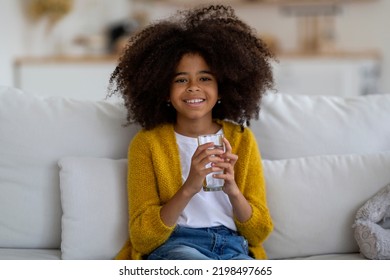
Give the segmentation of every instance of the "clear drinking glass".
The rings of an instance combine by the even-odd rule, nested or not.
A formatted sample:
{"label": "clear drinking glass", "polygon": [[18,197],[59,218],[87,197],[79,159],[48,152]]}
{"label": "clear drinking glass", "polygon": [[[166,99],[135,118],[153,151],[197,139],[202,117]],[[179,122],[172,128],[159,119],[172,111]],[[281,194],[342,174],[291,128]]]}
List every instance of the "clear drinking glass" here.
{"label": "clear drinking glass", "polygon": [[[198,136],[198,145],[201,145],[207,143],[214,143],[214,146],[208,149],[220,149],[224,151],[225,152],[226,151],[225,146],[223,140],[223,134],[206,134],[208,135],[204,135]],[[217,191],[222,190],[224,184],[224,180],[222,179],[214,178],[213,175],[216,174],[222,174],[223,172],[224,171],[219,171],[217,172],[213,172],[207,175],[203,183],[203,190],[206,191]],[[210,163],[206,165],[206,169],[207,168],[211,167],[211,163]]]}

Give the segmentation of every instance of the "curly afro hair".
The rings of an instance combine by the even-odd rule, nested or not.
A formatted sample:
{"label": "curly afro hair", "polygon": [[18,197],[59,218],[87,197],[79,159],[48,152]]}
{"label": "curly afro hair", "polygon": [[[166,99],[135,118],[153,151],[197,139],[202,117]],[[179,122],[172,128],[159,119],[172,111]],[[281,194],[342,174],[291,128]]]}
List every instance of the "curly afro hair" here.
{"label": "curly afro hair", "polygon": [[231,7],[220,5],[209,6],[180,11],[168,19],[153,23],[138,33],[131,37],[115,69],[110,78],[110,94],[121,94],[127,109],[127,124],[136,122],[146,129],[151,129],[163,123],[176,123],[176,112],[174,108],[166,105],[170,94],[170,89],[177,65],[184,54],[195,53],[203,57],[217,78],[219,95],[222,102],[213,108],[213,119],[230,120],[243,126],[249,124],[250,119],[257,118],[260,108],[261,98],[266,91],[273,88],[274,83],[270,61],[275,58],[263,41],[256,34],[253,29],[238,18]]}

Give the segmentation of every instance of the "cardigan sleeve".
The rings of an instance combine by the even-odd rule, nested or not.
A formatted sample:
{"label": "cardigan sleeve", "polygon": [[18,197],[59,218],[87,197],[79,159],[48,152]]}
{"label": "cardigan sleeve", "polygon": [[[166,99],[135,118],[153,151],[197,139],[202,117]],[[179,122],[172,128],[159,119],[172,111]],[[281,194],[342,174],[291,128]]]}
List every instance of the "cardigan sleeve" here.
{"label": "cardigan sleeve", "polygon": [[129,215],[130,219],[129,224],[130,239],[133,249],[143,255],[148,254],[168,239],[174,228],[166,226],[163,222],[160,216],[161,202],[157,185],[157,181],[153,165],[152,151],[150,142],[145,132],[139,132],[133,139],[129,147],[128,160],[128,185],[129,207]]}
{"label": "cardigan sleeve", "polygon": [[266,193],[265,182],[260,154],[256,140],[252,132],[246,128],[242,135],[242,138],[237,147],[238,160],[236,164],[235,176],[237,184],[252,207],[252,215],[250,219],[242,223],[236,219],[235,221],[238,231],[248,240],[249,244],[256,246],[263,242],[273,230],[273,225],[266,200]]}

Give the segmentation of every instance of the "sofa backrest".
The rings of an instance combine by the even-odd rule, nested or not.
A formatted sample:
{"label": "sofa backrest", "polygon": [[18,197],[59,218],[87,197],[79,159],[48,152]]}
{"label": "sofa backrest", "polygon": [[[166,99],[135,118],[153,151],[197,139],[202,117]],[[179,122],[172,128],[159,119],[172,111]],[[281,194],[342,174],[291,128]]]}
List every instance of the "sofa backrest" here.
{"label": "sofa backrest", "polygon": [[0,247],[23,248],[60,248],[61,238],[61,212],[58,159],[68,156],[88,156],[118,159],[127,157],[127,148],[130,140],[138,129],[136,126],[124,127],[125,119],[125,111],[123,106],[105,101],[94,102],[90,101],[79,101],[58,97],[45,98],[33,96],[18,90],[7,87],[0,87]]}
{"label": "sofa backrest", "polygon": [[251,122],[251,127],[256,136],[263,159],[283,159],[317,155],[340,154],[351,154],[355,153],[362,154],[381,151],[390,150],[390,94],[382,94],[342,98],[335,96],[311,96],[280,94],[268,93],[263,99],[259,120]]}

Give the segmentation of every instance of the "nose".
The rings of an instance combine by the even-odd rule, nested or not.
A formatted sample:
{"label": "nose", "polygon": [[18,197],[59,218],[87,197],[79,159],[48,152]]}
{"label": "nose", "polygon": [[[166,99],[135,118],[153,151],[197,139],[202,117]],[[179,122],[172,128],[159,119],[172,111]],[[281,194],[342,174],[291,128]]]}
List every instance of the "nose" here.
{"label": "nose", "polygon": [[200,89],[198,85],[196,83],[192,82],[190,83],[189,84],[187,88],[187,92],[193,92],[200,91]]}

